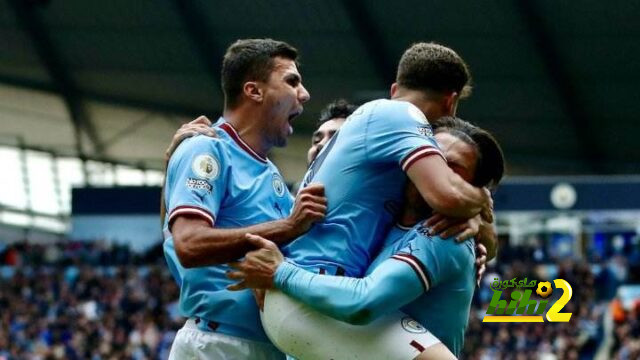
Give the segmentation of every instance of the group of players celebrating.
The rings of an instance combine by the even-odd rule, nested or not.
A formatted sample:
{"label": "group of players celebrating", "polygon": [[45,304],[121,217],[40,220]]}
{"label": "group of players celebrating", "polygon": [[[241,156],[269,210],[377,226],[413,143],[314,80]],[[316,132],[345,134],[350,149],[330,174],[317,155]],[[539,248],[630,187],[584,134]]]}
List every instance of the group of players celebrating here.
{"label": "group of players celebrating", "polygon": [[269,39],[238,40],[226,50],[220,76],[225,100],[224,115],[213,124],[203,117],[179,129],[169,150],[164,196],[164,252],[169,267],[180,288],[179,312],[188,319],[176,335],[169,359],[282,359],[286,356],[297,359],[452,359],[461,352],[473,292],[485,261],[495,256],[496,248],[491,192],[503,177],[504,159],[499,145],[490,133],[454,116],[459,100],[469,94],[470,73],[464,61],[452,49],[433,43],[416,43],[403,53],[389,99],[374,100],[357,108],[344,102],[330,105],[312,139],[308,168],[294,200],[275,165],[266,157],[271,148],[285,146],[294,121],[310,98],[297,67],[297,50],[286,43]]}

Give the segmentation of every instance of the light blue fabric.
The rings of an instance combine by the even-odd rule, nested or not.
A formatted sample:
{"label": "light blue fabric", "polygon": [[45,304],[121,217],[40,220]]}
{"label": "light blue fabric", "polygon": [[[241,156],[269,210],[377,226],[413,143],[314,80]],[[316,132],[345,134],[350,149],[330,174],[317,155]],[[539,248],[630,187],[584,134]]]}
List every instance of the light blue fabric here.
{"label": "light blue fabric", "polygon": [[190,215],[199,215],[206,220],[213,218],[216,228],[233,228],[244,227],[287,217],[294,202],[276,167],[268,160],[259,158],[249,152],[230,126],[221,119],[215,127],[219,138],[197,136],[186,140],[179,146],[169,162],[165,193],[167,213],[164,228],[165,232],[164,251],[169,268],[180,287],[179,309],[182,316],[197,317],[222,324],[217,331],[254,340],[267,341],[259,319],[257,306],[250,290],[231,292],[225,287],[234,282],[225,278],[225,273],[229,268],[225,265],[191,268],[182,267],[177,257],[169,227],[172,215],[185,211]]}
{"label": "light blue fabric", "polygon": [[283,252],[293,261],[306,268],[327,267],[342,267],[349,276],[363,276],[372,260],[382,247],[384,237],[402,203],[403,191],[407,178],[402,168],[415,153],[425,151],[439,153],[437,145],[431,134],[430,125],[418,108],[408,102],[389,100],[376,100],[361,106],[349,117],[339,131],[322,150],[306,174],[303,185],[315,182],[324,183],[328,204],[327,214],[325,220],[314,225],[311,230],[286,247]]}
{"label": "light blue fabric", "polygon": [[[453,353],[459,355],[462,347],[475,285],[474,251],[473,240],[457,243],[452,239],[444,239],[428,236],[425,227],[418,225],[384,250],[370,268],[365,278],[339,277],[315,274],[286,261],[276,270],[275,285],[288,295],[333,318],[355,324],[365,324],[382,315],[399,308],[424,326],[443,342]],[[391,236],[397,237],[400,233],[395,231]]]}

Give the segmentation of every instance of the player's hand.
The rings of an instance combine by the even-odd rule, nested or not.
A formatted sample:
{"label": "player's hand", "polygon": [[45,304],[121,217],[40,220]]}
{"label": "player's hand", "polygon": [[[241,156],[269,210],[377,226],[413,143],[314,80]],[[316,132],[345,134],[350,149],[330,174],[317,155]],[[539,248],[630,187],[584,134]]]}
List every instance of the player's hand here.
{"label": "player's hand", "polygon": [[493,223],[494,219],[493,204],[493,198],[492,198],[490,190],[488,188],[484,187],[483,189],[485,197],[485,203],[480,213],[481,217],[488,223]]}
{"label": "player's hand", "polygon": [[300,190],[296,198],[294,207],[291,214],[288,219],[291,224],[293,231],[294,238],[307,232],[315,222],[322,220],[325,216],[327,208],[327,200],[324,191],[324,185],[317,183],[312,183]]}
{"label": "player's hand", "polygon": [[482,220],[479,215],[469,219],[452,218],[436,213],[426,220],[424,224],[430,229],[429,234],[432,235],[437,235],[444,239],[456,235],[456,241],[461,242],[475,236],[479,233],[482,222]]}
{"label": "player's hand", "polygon": [[487,249],[483,244],[477,243],[476,246],[476,258],[475,262],[476,268],[476,272],[477,286],[479,287],[483,275],[486,269],[487,255]]}
{"label": "player's hand", "polygon": [[188,123],[184,124],[177,130],[172,139],[171,143],[165,152],[165,160],[168,161],[171,156],[180,143],[185,139],[196,135],[201,134],[212,137],[216,137],[217,136],[214,130],[210,127],[212,123],[206,116],[200,116],[192,121]]}
{"label": "player's hand", "polygon": [[248,242],[258,249],[247,253],[243,261],[229,263],[229,266],[235,271],[228,271],[226,274],[227,278],[238,281],[236,284],[230,285],[226,289],[233,291],[242,290],[247,288],[262,289],[269,289],[273,288],[275,274],[278,267],[284,260],[284,257],[278,248],[276,244],[262,237],[251,234],[244,235]]}

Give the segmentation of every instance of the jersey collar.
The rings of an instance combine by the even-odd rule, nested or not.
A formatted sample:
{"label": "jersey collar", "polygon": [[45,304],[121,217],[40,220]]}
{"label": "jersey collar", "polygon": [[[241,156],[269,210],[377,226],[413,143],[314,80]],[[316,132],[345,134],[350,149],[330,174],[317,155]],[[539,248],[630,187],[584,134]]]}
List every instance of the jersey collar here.
{"label": "jersey collar", "polygon": [[410,227],[399,224],[401,223],[397,223],[396,222],[395,227],[403,231],[409,231],[414,227]]}
{"label": "jersey collar", "polygon": [[245,142],[242,139],[234,128],[227,122],[225,122],[220,125],[220,128],[227,132],[232,139],[246,152],[251,156],[257,160],[263,163],[267,163],[267,159],[265,157],[261,156],[256,152]]}

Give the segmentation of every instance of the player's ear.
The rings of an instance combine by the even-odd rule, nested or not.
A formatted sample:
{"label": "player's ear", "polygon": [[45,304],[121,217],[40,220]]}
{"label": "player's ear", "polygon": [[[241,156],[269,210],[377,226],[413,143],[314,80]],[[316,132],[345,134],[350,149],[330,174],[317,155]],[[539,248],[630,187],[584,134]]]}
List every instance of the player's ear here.
{"label": "player's ear", "polygon": [[246,97],[251,100],[260,103],[263,101],[264,96],[264,92],[257,82],[253,82],[249,81],[251,82],[245,82],[243,86],[243,92]]}
{"label": "player's ear", "polygon": [[459,98],[459,94],[456,92],[452,92],[444,97],[444,104],[447,115],[448,113],[451,117],[456,115],[457,106]]}
{"label": "player's ear", "polygon": [[395,95],[398,89],[398,85],[395,81],[391,86],[390,91],[390,96],[392,99]]}

